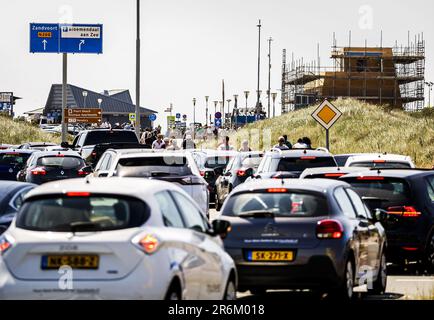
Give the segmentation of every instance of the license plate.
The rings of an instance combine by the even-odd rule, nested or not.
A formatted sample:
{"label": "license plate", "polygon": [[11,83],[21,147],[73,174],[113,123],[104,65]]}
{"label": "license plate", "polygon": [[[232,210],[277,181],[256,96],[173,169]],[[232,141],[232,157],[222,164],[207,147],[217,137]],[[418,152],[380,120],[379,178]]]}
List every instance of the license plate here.
{"label": "license plate", "polygon": [[41,269],[45,270],[52,269],[58,269],[63,266],[68,266],[74,269],[98,269],[99,265],[99,255],[46,255],[42,256],[41,265]]}
{"label": "license plate", "polygon": [[248,254],[248,260],[251,261],[293,261],[294,259],[294,252],[292,251],[249,251]]}

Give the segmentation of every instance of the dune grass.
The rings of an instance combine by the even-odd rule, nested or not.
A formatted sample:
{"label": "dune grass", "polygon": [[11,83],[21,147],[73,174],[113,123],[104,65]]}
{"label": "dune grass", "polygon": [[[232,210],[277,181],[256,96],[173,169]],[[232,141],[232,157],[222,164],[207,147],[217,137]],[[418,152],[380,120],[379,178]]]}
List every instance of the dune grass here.
{"label": "dune grass", "polygon": [[[371,105],[363,102],[351,99],[338,99],[332,103],[344,114],[330,130],[330,151],[335,154],[365,152],[383,152],[410,155],[417,166],[431,168],[433,164],[434,150],[434,110],[429,108],[422,111],[412,113],[384,106]],[[314,147],[325,146],[325,130],[310,116],[317,106],[313,106],[293,112],[271,119],[264,120],[247,126],[234,133],[228,133],[234,146],[239,147],[242,140],[247,138],[254,149],[262,150],[274,145],[280,135],[287,134],[291,143],[296,142],[298,138],[306,136],[310,138]],[[213,148],[219,143],[214,140],[203,143],[201,147]]]}
{"label": "dune grass", "polygon": [[0,114],[0,143],[17,145],[26,142],[45,142],[60,143],[61,139],[60,134],[56,134],[46,133],[36,126],[29,123],[28,122],[13,120],[9,117],[4,116]]}

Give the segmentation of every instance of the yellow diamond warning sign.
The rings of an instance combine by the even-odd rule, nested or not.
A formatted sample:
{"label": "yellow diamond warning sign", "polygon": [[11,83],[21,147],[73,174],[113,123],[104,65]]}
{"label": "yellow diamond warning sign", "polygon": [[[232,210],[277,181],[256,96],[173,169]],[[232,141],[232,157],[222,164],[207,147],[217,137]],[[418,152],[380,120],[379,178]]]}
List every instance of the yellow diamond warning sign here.
{"label": "yellow diamond warning sign", "polygon": [[334,105],[327,100],[324,100],[318,108],[312,113],[312,117],[326,129],[328,129],[332,127],[335,122],[339,119],[342,114]]}

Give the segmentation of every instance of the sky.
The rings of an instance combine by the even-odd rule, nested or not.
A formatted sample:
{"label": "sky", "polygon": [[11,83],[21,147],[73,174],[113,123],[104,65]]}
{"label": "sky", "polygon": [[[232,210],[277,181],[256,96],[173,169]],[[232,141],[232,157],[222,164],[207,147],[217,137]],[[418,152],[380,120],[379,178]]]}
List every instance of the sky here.
{"label": "sky", "polygon": [[[329,59],[333,36],[335,31],[338,46],[346,46],[351,29],[353,45],[364,46],[366,39],[368,46],[380,46],[380,31],[383,30],[383,46],[393,46],[396,42],[406,44],[408,30],[412,35],[423,32],[426,40],[426,77],[428,81],[434,81],[434,65],[432,60],[434,21],[431,17],[434,7],[434,2],[427,0],[398,1],[390,0],[363,1],[355,0],[346,1],[338,0],[318,1],[260,0],[141,0],[141,105],[159,112],[156,123],[164,125],[166,115],[163,111],[172,103],[175,112],[188,115],[191,122],[193,113],[193,98],[197,99],[195,120],[205,122],[205,96],[210,96],[210,110],[214,110],[213,100],[221,100],[221,83],[224,78],[226,98],[239,94],[239,104],[245,106],[244,91],[250,90],[249,105],[254,105],[257,77],[258,18],[262,20],[260,86],[263,92],[267,91],[268,73],[268,38],[273,37],[272,48],[271,91],[279,92],[281,85],[282,49],[286,49],[290,58],[292,51],[297,59],[303,57],[305,61],[316,59],[319,42],[322,65],[333,65]],[[19,114],[45,105],[52,83],[61,83],[62,57],[58,54],[29,54],[29,22],[50,23],[102,23],[104,27],[104,52],[100,55],[68,55],[68,83],[99,92],[108,89],[129,89],[134,101],[135,97],[135,74],[136,0],[76,0],[72,1],[40,0],[0,0],[0,11],[4,13],[0,22],[2,37],[0,48],[0,91],[12,91],[15,95],[24,98],[16,103],[15,111]],[[280,114],[279,95],[275,106]],[[266,105],[265,93],[261,102]]]}

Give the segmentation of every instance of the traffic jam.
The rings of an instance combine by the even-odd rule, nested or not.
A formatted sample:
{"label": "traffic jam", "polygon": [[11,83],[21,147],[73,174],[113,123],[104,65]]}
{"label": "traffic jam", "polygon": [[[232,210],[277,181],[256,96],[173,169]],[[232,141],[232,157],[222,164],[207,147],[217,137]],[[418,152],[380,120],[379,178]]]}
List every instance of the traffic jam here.
{"label": "traffic jam", "polygon": [[[425,274],[432,274],[434,267],[434,170],[417,169],[409,156],[379,153],[361,153],[334,155],[324,148],[273,148],[261,151],[243,151],[188,148],[178,150],[152,149],[140,142],[132,129],[93,129],[80,131],[72,143],[27,142],[21,145],[0,145],[0,299],[80,299],[233,300],[247,294],[263,297],[275,290],[307,290],[327,299],[347,301],[385,293],[389,271],[404,269],[410,264]],[[58,280],[71,274],[71,284]],[[359,287],[365,288],[363,296],[356,291]]]}

